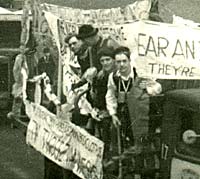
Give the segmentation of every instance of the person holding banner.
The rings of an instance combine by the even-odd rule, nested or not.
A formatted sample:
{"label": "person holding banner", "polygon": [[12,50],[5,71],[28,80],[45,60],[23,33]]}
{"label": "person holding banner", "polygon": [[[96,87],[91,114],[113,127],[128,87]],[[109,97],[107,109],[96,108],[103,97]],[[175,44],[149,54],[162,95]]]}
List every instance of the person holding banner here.
{"label": "person holding banner", "polygon": [[98,59],[98,53],[101,48],[106,47],[114,49],[119,46],[119,44],[111,38],[104,38],[98,34],[98,28],[94,28],[93,26],[86,24],[84,24],[79,28],[79,32],[77,37],[85,42],[90,48],[90,65],[95,67],[96,69],[97,67],[97,71],[100,71],[101,69],[101,64],[99,60]]}
{"label": "person holding banner", "polygon": [[[87,70],[89,69],[90,65],[88,50],[87,46],[85,45],[83,41],[77,38],[77,34],[73,33],[72,34],[68,34],[68,35],[65,39],[65,43],[67,43],[70,49],[73,53],[69,60],[68,64],[68,68],[66,72],[65,78],[66,82],[66,95],[68,103],[74,103],[71,105],[74,105],[76,97],[77,98],[79,98],[78,96],[83,92],[88,89],[88,86],[87,81],[85,78],[88,74]],[[72,114],[72,122],[80,126],[85,128],[86,125],[88,120],[88,109],[92,108],[88,101],[87,100],[85,93],[84,95],[80,97],[80,98],[77,105],[75,105],[75,108]],[[81,70],[81,74],[80,75],[79,70]]]}

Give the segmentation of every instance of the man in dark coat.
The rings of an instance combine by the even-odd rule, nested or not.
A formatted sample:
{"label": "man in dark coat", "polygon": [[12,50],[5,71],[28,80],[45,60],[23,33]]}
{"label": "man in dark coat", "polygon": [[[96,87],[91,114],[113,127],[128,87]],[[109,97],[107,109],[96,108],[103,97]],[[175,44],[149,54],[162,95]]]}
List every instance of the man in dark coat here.
{"label": "man in dark coat", "polygon": [[87,24],[83,25],[79,28],[78,38],[83,40],[90,48],[90,60],[91,66],[92,66],[96,67],[99,72],[101,68],[101,64],[99,60],[98,59],[98,53],[101,48],[107,48],[114,49],[118,47],[119,45],[116,41],[109,37],[108,38],[104,38],[98,34],[98,29],[91,26],[92,25],[85,25]]}
{"label": "man in dark coat", "polygon": [[[37,69],[38,67],[38,73],[39,75],[45,72],[49,78],[50,79],[50,83],[52,88],[56,86],[55,81],[55,76],[56,66],[52,57],[50,53],[50,49],[47,47],[46,46],[43,50],[44,55],[43,57],[39,59]],[[44,159],[44,179],[55,179],[53,178],[62,179],[63,177],[62,172],[62,168],[50,160],[46,157]],[[44,105],[50,111],[54,113],[55,113],[55,109],[56,109],[54,104],[48,100],[44,94],[44,86],[43,81],[41,86],[42,88],[42,105]]]}
{"label": "man in dark coat", "polygon": [[50,49],[47,47],[46,46],[43,50],[44,55],[43,57],[39,59],[38,66],[38,73],[41,74],[44,72],[46,72],[46,73],[50,80],[50,83],[53,84],[55,76],[54,77],[55,73],[55,69],[56,67],[53,59],[50,53]]}
{"label": "man in dark coat", "polygon": [[73,33],[72,34],[68,34],[68,35],[65,39],[65,43],[67,43],[70,49],[74,54],[75,55],[71,58],[77,58],[77,60],[79,64],[81,69],[81,73],[84,74],[84,73],[90,66],[89,54],[88,47],[82,40],[78,38],[77,34]]}

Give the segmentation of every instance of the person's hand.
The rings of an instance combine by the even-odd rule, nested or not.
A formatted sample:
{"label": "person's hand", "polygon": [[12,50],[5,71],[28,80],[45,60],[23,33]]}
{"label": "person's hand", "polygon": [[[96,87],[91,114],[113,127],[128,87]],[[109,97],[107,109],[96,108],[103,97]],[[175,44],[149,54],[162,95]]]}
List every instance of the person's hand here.
{"label": "person's hand", "polygon": [[121,123],[116,115],[112,115],[112,120],[113,124],[116,128],[121,125]]}
{"label": "person's hand", "polygon": [[97,69],[94,67],[90,67],[90,69],[89,67],[83,75],[82,78],[86,79],[88,82],[92,82],[93,78],[97,75]]}
{"label": "person's hand", "polygon": [[141,89],[145,90],[147,86],[147,80],[141,80],[139,84],[140,89]]}
{"label": "person's hand", "polygon": [[92,118],[96,120],[97,121],[101,121],[101,120],[98,115],[99,111],[97,108],[93,108],[91,112],[91,114]]}

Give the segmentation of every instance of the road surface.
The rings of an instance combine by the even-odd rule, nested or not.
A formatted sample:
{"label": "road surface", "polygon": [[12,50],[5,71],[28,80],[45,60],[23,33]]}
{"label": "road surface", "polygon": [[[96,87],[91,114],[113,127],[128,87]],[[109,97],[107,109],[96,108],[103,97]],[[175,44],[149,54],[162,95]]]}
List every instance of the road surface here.
{"label": "road surface", "polygon": [[43,156],[25,143],[25,137],[24,133],[26,128],[21,125],[18,125],[18,128],[11,129],[10,124],[5,118],[2,119],[0,119],[0,142],[1,140],[0,149],[0,179],[43,179],[44,171],[44,165]]}

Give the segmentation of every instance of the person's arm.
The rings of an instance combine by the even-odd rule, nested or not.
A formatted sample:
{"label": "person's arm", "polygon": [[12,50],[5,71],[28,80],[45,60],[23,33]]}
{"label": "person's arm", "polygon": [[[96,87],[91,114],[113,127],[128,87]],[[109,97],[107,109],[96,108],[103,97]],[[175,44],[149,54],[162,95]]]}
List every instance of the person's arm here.
{"label": "person's arm", "polygon": [[117,116],[117,109],[118,105],[117,102],[116,91],[117,89],[113,79],[113,74],[112,72],[109,76],[108,83],[108,87],[106,97],[106,103],[107,109],[109,113],[112,118],[112,121],[115,127],[116,127],[121,124],[120,123],[120,122]]}
{"label": "person's arm", "polygon": [[106,106],[108,111],[111,116],[112,116],[112,115],[117,113],[117,105],[116,90],[116,86],[113,79],[113,74],[112,72],[109,76],[107,88],[106,99]]}

